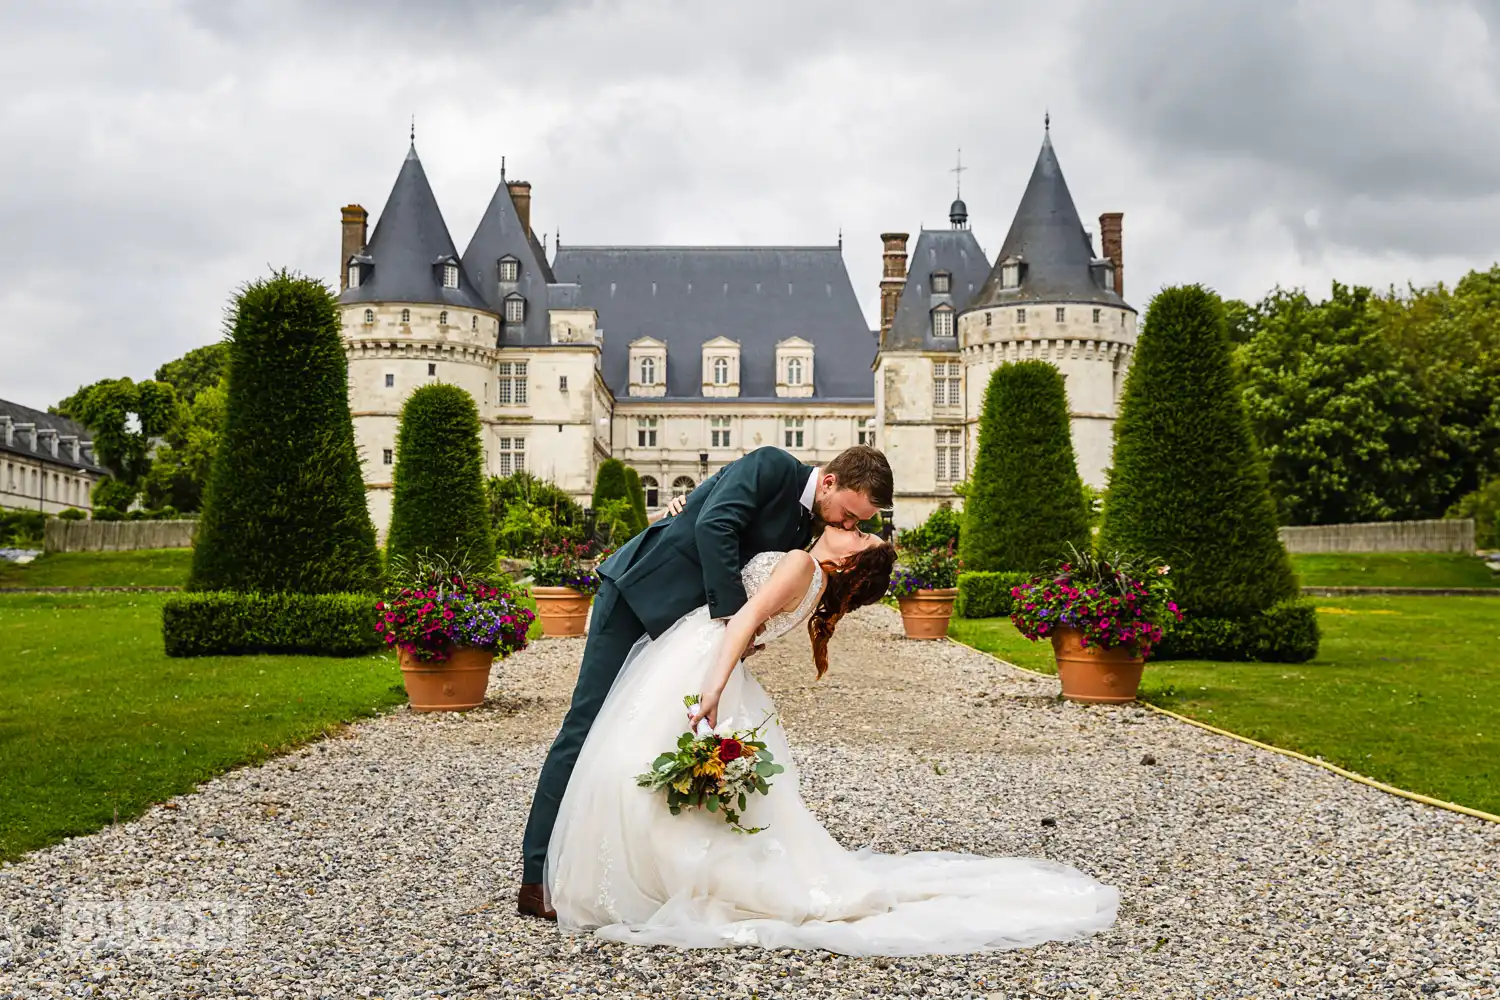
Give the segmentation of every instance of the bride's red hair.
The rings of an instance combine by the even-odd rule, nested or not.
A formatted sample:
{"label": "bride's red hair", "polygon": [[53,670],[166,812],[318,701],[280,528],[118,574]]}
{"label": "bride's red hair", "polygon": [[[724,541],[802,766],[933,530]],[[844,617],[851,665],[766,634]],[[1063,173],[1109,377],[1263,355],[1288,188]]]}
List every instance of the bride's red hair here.
{"label": "bride's red hair", "polygon": [[827,577],[827,582],[818,606],[808,622],[817,677],[821,678],[828,670],[828,645],[838,621],[848,612],[879,601],[887,592],[896,557],[895,548],[887,542],[862,550],[842,564],[831,562],[820,563]]}

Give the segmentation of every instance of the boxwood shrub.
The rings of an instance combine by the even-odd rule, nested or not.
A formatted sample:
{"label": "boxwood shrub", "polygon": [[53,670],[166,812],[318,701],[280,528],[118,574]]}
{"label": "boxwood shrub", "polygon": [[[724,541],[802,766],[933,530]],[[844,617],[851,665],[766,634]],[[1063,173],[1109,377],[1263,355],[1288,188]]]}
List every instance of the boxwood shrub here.
{"label": "boxwood shrub", "polygon": [[1320,634],[1315,607],[1297,599],[1280,603],[1265,611],[1240,618],[1197,618],[1190,615],[1182,622],[1173,626],[1163,641],[1153,652],[1153,659],[1187,659],[1299,663],[1314,659],[1318,650]]}
{"label": "boxwood shrub", "polygon": [[954,611],[957,616],[963,618],[981,618],[1004,617],[1010,614],[1012,605],[1011,588],[1027,583],[1031,575],[1018,572],[979,571],[960,573]]}
{"label": "boxwood shrub", "polygon": [[373,596],[343,593],[314,595],[287,593],[250,594],[216,591],[183,593],[169,597],[164,606],[163,629],[166,655],[175,657],[264,653],[301,653],[340,656],[361,655],[382,647],[374,628]]}

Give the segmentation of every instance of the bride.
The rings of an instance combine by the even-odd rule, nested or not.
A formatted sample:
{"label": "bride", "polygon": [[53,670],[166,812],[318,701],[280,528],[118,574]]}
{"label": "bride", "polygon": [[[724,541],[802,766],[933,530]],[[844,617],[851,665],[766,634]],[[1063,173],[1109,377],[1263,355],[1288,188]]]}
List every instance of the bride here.
{"label": "bride", "polygon": [[[894,855],[844,850],[800,799],[797,771],[770,697],[747,669],[740,654],[756,642],[778,638],[807,622],[818,677],[827,670],[827,646],[837,621],[850,610],[877,602],[886,592],[895,550],[872,535],[829,526],[809,551],[757,554],[742,570],[749,601],[727,622],[710,619],[706,606],[688,614],[655,640],[643,639],[631,650],[579,754],[548,848],[546,882],[561,928],[628,943],[703,948],[749,945],[889,956],[977,952],[1076,938],[1112,925],[1119,893],[1074,869],[1051,861],[929,852]],[[751,796],[741,822],[765,830],[751,835],[734,832],[718,814],[689,810],[673,817],[661,795],[637,786],[635,776],[700,720],[723,731],[754,728],[770,717],[760,736],[786,771],[772,780],[769,794]],[[684,695],[699,693],[700,703],[684,717]]]}

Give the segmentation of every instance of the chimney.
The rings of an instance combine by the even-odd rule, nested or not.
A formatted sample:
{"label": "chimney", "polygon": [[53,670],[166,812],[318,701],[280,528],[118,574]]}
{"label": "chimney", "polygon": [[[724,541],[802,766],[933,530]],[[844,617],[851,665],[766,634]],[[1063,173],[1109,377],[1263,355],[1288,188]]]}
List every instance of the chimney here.
{"label": "chimney", "polygon": [[341,242],[342,256],[339,267],[340,292],[346,291],[348,287],[348,265],[349,259],[362,251],[367,244],[367,229],[368,213],[360,205],[353,204],[342,207],[342,238]]}
{"label": "chimney", "polygon": [[531,185],[525,181],[508,181],[507,186],[521,223],[529,239],[532,233],[530,212],[531,202]]}
{"label": "chimney", "polygon": [[1114,275],[1114,291],[1124,299],[1123,271],[1123,252],[1122,233],[1123,213],[1119,212],[1102,213],[1099,219],[1102,255],[1113,263]]}
{"label": "chimney", "polygon": [[881,307],[881,319],[880,328],[882,344],[886,333],[890,331],[901,292],[906,280],[907,268],[907,258],[906,245],[910,234],[902,233],[886,233],[881,235],[883,246],[883,273],[880,285]]}

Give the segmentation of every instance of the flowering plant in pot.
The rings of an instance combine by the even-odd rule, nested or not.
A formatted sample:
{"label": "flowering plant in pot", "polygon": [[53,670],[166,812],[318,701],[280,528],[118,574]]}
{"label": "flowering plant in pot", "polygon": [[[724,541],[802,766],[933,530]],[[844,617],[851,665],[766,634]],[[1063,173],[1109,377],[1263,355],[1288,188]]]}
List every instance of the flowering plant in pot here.
{"label": "flowering plant in pot", "polygon": [[442,560],[425,560],[415,569],[402,565],[391,588],[375,605],[375,630],[389,647],[397,649],[412,709],[420,711],[469,709],[481,705],[493,662],[525,647],[533,613],[521,603],[519,595],[496,586],[484,577]]}
{"label": "flowering plant in pot", "polygon": [[536,601],[544,637],[581,636],[586,630],[590,600],[600,587],[600,579],[593,567],[589,545],[566,541],[556,545],[546,547],[533,557],[531,568],[531,594]]}
{"label": "flowering plant in pot", "polygon": [[943,547],[902,550],[887,592],[897,599],[900,606],[906,637],[913,639],[938,639],[946,635],[957,590],[958,576],[962,569],[962,562],[957,555],[955,543],[951,540]]}
{"label": "flowering plant in pot", "polygon": [[1071,557],[1050,573],[1034,576],[1027,584],[1011,589],[1015,604],[1010,618],[1022,635],[1034,642],[1048,637],[1053,643],[1063,696],[1075,701],[1115,703],[1135,700],[1144,662],[1172,625],[1182,620],[1183,614],[1173,598],[1169,566],[1120,556],[1100,557],[1072,549]]}

